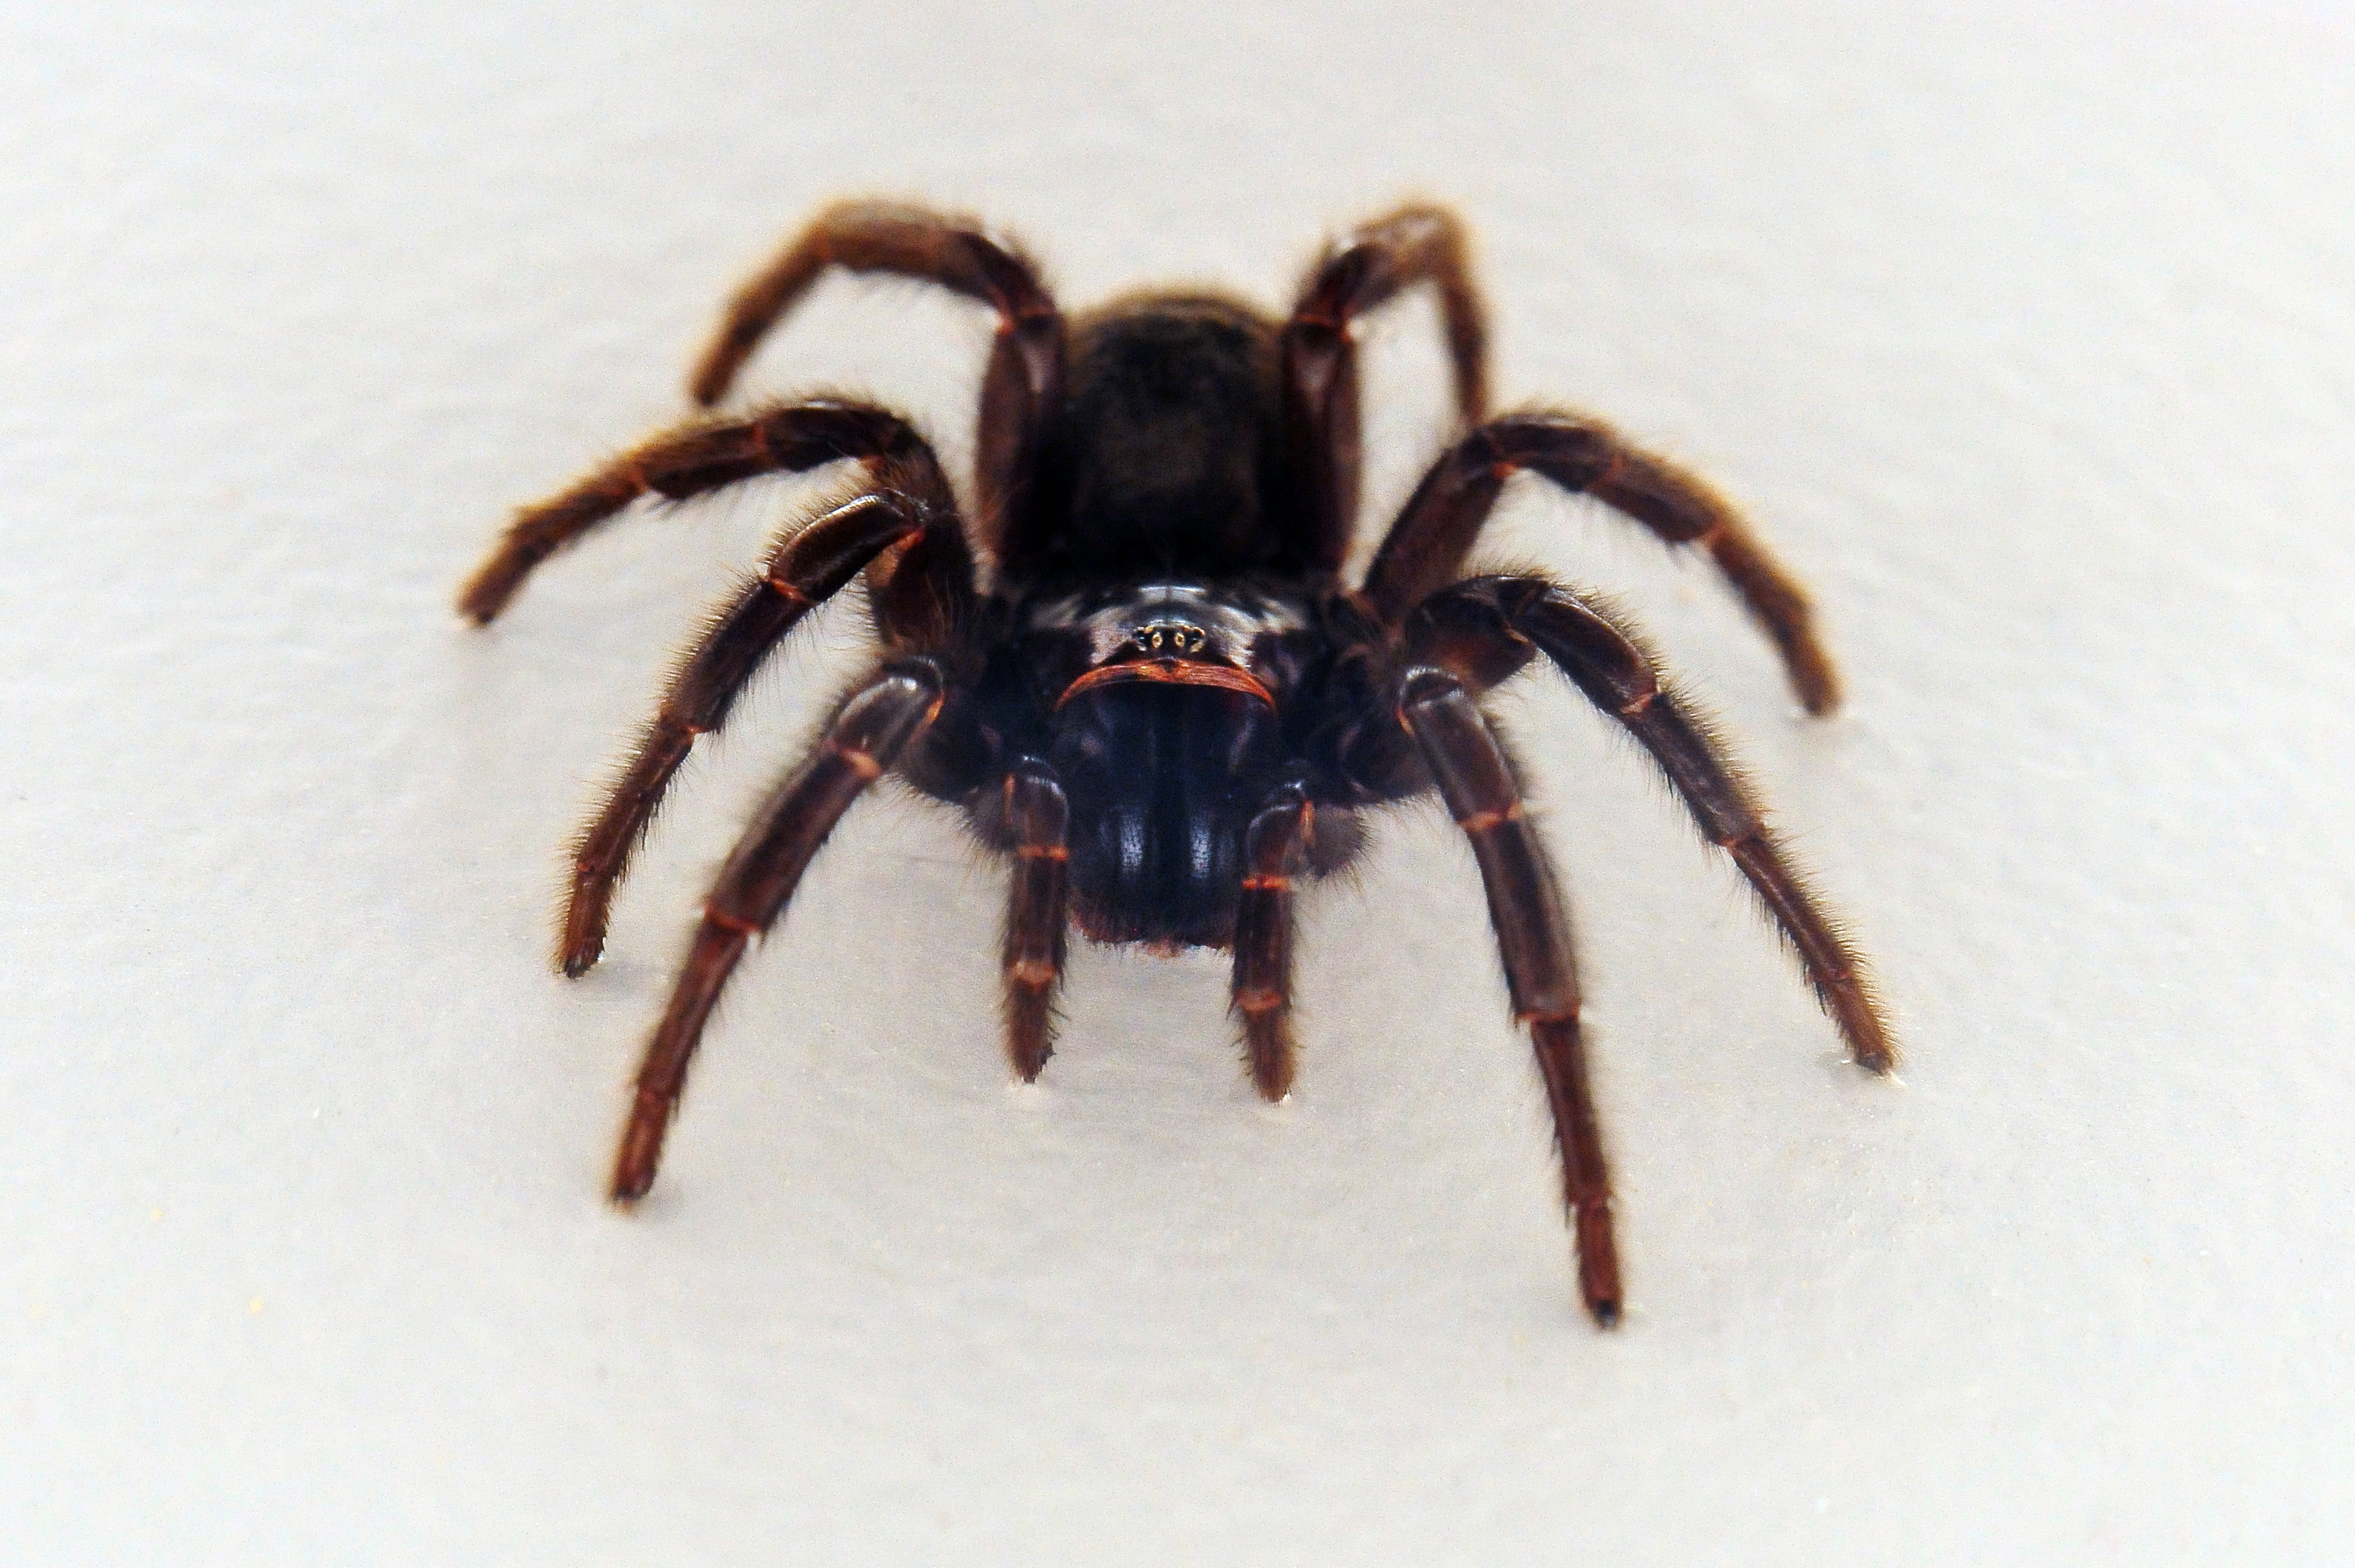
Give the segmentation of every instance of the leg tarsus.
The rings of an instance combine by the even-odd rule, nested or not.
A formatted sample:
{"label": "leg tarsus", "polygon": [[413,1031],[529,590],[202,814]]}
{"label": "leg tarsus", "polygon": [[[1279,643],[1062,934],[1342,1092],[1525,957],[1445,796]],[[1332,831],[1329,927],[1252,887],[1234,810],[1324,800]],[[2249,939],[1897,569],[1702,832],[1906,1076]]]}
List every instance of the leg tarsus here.
{"label": "leg tarsus", "polygon": [[1044,984],[1017,982],[1010,975],[1006,995],[1006,1014],[1008,1059],[1018,1078],[1026,1084],[1037,1082],[1053,1053],[1054,1011],[1050,987]]}
{"label": "leg tarsus", "polygon": [[663,1142],[677,1105],[643,1088],[637,1089],[617,1157],[608,1199],[618,1208],[631,1210],[650,1189],[659,1164]]}
{"label": "leg tarsus", "polygon": [[1724,846],[1800,957],[1824,1010],[1833,1019],[1858,1065],[1880,1076],[1894,1072],[1898,1057],[1870,980],[1835,926],[1817,908],[1802,878],[1785,862],[1774,839],[1762,826],[1748,837]]}
{"label": "leg tarsus", "polygon": [[626,507],[646,491],[643,477],[626,457],[586,477],[550,499],[520,509],[499,544],[464,585],[457,604],[462,614],[477,625],[487,625],[504,611],[533,570],[563,546]]}
{"label": "leg tarsus", "polygon": [[1234,1009],[1241,1022],[1249,1072],[1255,1090],[1269,1104],[1279,1104],[1289,1095],[1296,1076],[1296,1047],[1289,1023],[1288,997],[1263,993],[1255,997],[1236,997]]}
{"label": "leg tarsus", "polygon": [[1573,1228],[1583,1302],[1598,1328],[1614,1328],[1620,1320],[1623,1296],[1611,1211],[1607,1199],[1573,1210]]}
{"label": "leg tarsus", "polygon": [[1610,1186],[1577,1016],[1573,1013],[1561,1018],[1531,1019],[1531,1034],[1557,1131],[1563,1173],[1565,1210],[1575,1239],[1582,1298],[1599,1327],[1611,1328],[1618,1321],[1623,1296],[1611,1209]]}
{"label": "leg tarsus", "polygon": [[666,1012],[651,1041],[637,1077],[630,1116],[618,1151],[611,1189],[612,1200],[625,1207],[643,1198],[654,1183],[667,1128],[676,1113],[688,1067],[717,996],[743,954],[751,933],[738,924],[718,921],[708,909]]}
{"label": "leg tarsus", "polygon": [[698,731],[672,718],[665,705],[611,789],[606,803],[575,844],[572,878],[557,962],[565,976],[575,979],[586,974],[601,958],[614,893],[671,778],[692,747]]}

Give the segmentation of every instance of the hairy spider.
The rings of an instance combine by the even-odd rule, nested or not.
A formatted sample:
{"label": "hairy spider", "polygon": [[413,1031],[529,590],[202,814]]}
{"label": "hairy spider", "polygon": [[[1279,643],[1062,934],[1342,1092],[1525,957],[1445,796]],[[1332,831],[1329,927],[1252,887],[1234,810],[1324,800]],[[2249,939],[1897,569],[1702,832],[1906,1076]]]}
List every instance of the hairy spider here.
{"label": "hairy spider", "polygon": [[[1708,485],[1584,417],[1541,409],[1487,419],[1486,325],[1459,222],[1444,208],[1406,205],[1324,251],[1283,323],[1230,297],[1198,292],[1137,293],[1066,321],[1029,259],[967,220],[904,206],[854,201],[828,208],[736,297],[690,384],[699,404],[719,402],[758,342],[829,267],[924,280],[992,306],[998,324],[981,387],[973,525],[965,523],[933,450],[903,417],[867,401],[815,397],[664,432],[517,518],[459,600],[474,622],[490,623],[539,562],[647,495],[681,502],[759,475],[857,462],[858,493],[790,532],[688,653],[612,794],[579,841],[559,961],[578,976],[600,957],[613,891],[670,779],[699,735],[718,730],[755,668],[805,616],[863,573],[882,656],[835,709],[818,743],[776,791],[720,872],[639,1075],[611,1188],[622,1204],[647,1192],[706,1019],[751,938],[775,923],[820,844],[859,795],[889,771],[964,813],[978,839],[1013,861],[1003,953],[1006,1032],[1014,1071],[1033,1080],[1050,1056],[1069,923],[1096,941],[1232,949],[1232,1007],[1258,1092],[1280,1100],[1295,1076],[1290,1009],[1294,884],[1345,866],[1360,848],[1360,812],[1437,791],[1467,837],[1482,877],[1514,1011],[1529,1029],[1557,1129],[1584,1305],[1601,1326],[1616,1322],[1622,1299],[1606,1169],[1579,1029],[1580,998],[1561,900],[1507,753],[1477,699],[1541,654],[1647,750],[1708,838],[1729,853],[1786,937],[1859,1064],[1885,1073],[1894,1055],[1856,957],[1783,858],[1741,781],[1635,641],[1588,598],[1539,575],[1463,576],[1463,566],[1508,478],[1520,469],[1596,497],[1672,545],[1706,552],[1779,647],[1800,701],[1823,715],[1838,695],[1803,592]],[[1354,322],[1407,288],[1434,286],[1452,360],[1460,432],[1392,523],[1361,583],[1342,581],[1360,475]]]}

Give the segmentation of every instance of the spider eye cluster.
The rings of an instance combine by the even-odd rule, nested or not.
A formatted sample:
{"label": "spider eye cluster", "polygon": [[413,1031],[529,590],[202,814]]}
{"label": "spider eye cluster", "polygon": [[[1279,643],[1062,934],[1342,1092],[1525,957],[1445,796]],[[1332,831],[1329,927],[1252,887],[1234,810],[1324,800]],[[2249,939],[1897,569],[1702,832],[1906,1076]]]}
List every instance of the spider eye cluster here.
{"label": "spider eye cluster", "polygon": [[1207,646],[1208,635],[1204,629],[1190,623],[1170,621],[1157,623],[1138,628],[1133,635],[1133,642],[1139,650],[1149,655],[1178,656],[1198,654]]}

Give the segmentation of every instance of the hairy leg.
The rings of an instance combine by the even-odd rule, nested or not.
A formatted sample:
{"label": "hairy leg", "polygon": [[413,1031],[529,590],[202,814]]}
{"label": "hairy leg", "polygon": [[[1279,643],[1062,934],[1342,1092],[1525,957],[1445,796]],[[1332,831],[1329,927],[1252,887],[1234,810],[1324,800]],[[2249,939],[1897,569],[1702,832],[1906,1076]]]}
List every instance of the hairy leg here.
{"label": "hairy leg", "polygon": [[1552,1113],[1561,1154],[1565,1204],[1576,1240],[1582,1296],[1598,1326],[1612,1327],[1619,1317],[1623,1296],[1610,1205],[1610,1183],[1579,1029],[1580,996],[1563,916],[1550,864],[1530,826],[1504,751],[1463,685],[1450,675],[1427,667],[1410,672],[1400,699],[1399,717],[1413,738],[1455,817],[1468,837],[1482,875],[1513,1008],[1528,1027]]}
{"label": "hairy leg", "polygon": [[1035,1081],[1052,1051],[1054,1000],[1062,980],[1066,949],[1069,805],[1060,781],[1048,764],[1031,758],[1017,765],[1004,780],[1004,818],[1012,837],[1015,859],[1003,953],[1007,1049],[1013,1068],[1025,1082]]}
{"label": "hairy leg", "polygon": [[1744,784],[1707,730],[1663,686],[1652,662],[1625,632],[1572,592],[1538,578],[1483,578],[1459,583],[1433,596],[1407,624],[1409,652],[1486,685],[1541,649],[1600,709],[1615,719],[1647,750],[1705,835],[1732,858],[1798,955],[1812,985],[1859,1065],[1878,1073],[1892,1070],[1896,1052],[1858,957],[1784,858]]}
{"label": "hairy leg", "polygon": [[996,339],[984,376],[976,464],[981,486],[979,528],[985,539],[1002,537],[1004,514],[1021,503],[1040,421],[1059,396],[1065,357],[1064,321],[1034,265],[1018,249],[992,240],[975,220],[904,205],[860,199],[830,206],[736,295],[691,377],[690,394],[706,407],[719,402],[761,340],[830,267],[925,281],[992,306],[999,316]]}
{"label": "hairy leg", "polygon": [[1373,220],[1327,250],[1305,281],[1282,340],[1287,436],[1295,469],[1305,475],[1324,564],[1337,568],[1347,552],[1359,481],[1359,426],[1354,322],[1412,286],[1428,282],[1436,287],[1454,372],[1460,421],[1468,424],[1485,415],[1487,392],[1486,313],[1469,272],[1467,239],[1460,222],[1444,208],[1412,203]]}
{"label": "hairy leg", "polygon": [[1233,944],[1232,1009],[1242,1027],[1249,1066],[1255,1088],[1269,1102],[1281,1101],[1289,1092],[1295,1074],[1295,1046],[1289,1024],[1294,924],[1292,883],[1305,861],[1305,848],[1314,828],[1314,805],[1297,784],[1283,785],[1253,816],[1244,837],[1246,866]]}
{"label": "hairy leg", "polygon": [[701,641],[682,661],[659,708],[598,812],[575,844],[573,873],[558,959],[563,973],[576,977],[595,965],[602,952],[614,891],[676,773],[699,736],[720,730],[734,702],[766,658],[813,608],[831,598],[887,549],[921,536],[927,527],[954,526],[953,515],[945,518],[898,490],[861,494],[822,516],[781,542],[762,572],[712,622]]}
{"label": "hairy leg", "polygon": [[911,659],[890,664],[846,702],[815,752],[776,794],[741,841],[717,880],[672,998],[645,1053],[613,1177],[612,1198],[625,1205],[643,1197],[654,1182],[665,1136],[709,1013],[753,934],[766,930],[777,920],[819,847],[852,804],[935,717],[945,696],[943,675],[929,660]]}
{"label": "hairy leg", "polygon": [[538,564],[646,495],[683,501],[767,473],[803,472],[841,459],[860,459],[877,471],[894,467],[904,476],[903,485],[954,516],[954,505],[931,448],[901,417],[871,404],[822,398],[768,409],[736,421],[699,420],[651,438],[546,501],[521,508],[494,550],[465,585],[458,602],[460,612],[481,625],[498,616]]}
{"label": "hairy leg", "polygon": [[1533,412],[1500,418],[1472,432],[1437,463],[1416,489],[1380,547],[1361,589],[1384,621],[1395,624],[1432,593],[1456,579],[1508,475],[1525,468],[1570,491],[1589,493],[1670,544],[1706,550],[1781,652],[1793,688],[1810,713],[1828,713],[1840,700],[1837,670],[1813,629],[1811,605],[1804,591],[1751,531],[1732,505],[1697,476],[1630,445],[1604,424],[1565,414]]}

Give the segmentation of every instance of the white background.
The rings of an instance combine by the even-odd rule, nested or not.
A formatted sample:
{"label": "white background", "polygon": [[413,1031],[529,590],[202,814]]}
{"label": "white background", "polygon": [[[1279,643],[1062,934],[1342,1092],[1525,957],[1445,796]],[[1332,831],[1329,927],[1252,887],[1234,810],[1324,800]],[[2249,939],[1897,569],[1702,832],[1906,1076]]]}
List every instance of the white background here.
{"label": "white background", "polygon": [[[0,1555],[19,1563],[2278,1563],[2344,1558],[2355,1521],[2349,1243],[2355,631],[2355,27],[2330,6],[1440,6],[897,8],[685,4],[45,7],[0,16]],[[1435,812],[1393,819],[1360,880],[1307,901],[1299,1092],[1264,1109],[1235,1067],[1218,961],[1080,953],[1062,1051],[1038,1088],[1009,1086],[996,1043],[995,945],[1003,884],[943,814],[903,799],[860,807],[726,1001],[655,1198],[630,1218],[598,1201],[625,1083],[712,866],[857,648],[848,613],[787,656],[678,792],[593,977],[567,985],[544,962],[561,846],[681,638],[796,501],[786,485],[620,526],[549,568],[493,634],[463,630],[447,602],[507,511],[681,411],[680,377],[724,294],[822,199],[873,190],[973,208],[1029,239],[1075,304],[1156,280],[1221,280],[1273,304],[1321,235],[1410,192],[1456,201],[1482,233],[1504,400],[1569,399],[1721,479],[1817,592],[1852,699],[1828,724],[1796,715],[1770,656],[1713,581],[1588,507],[1516,489],[1500,542],[1620,596],[1714,707],[1880,973],[1910,1057],[1898,1086],[1857,1073],[1741,891],[1607,726],[1539,677],[1499,708],[1526,751],[1578,914],[1632,1302],[1614,1336],[1577,1314],[1536,1074],[1508,1020],[1470,859]],[[914,291],[830,285],[754,368],[764,389],[851,383],[915,409],[961,461],[986,317]],[[1373,330],[1377,515],[1433,453],[1443,400],[1425,307]]]}

